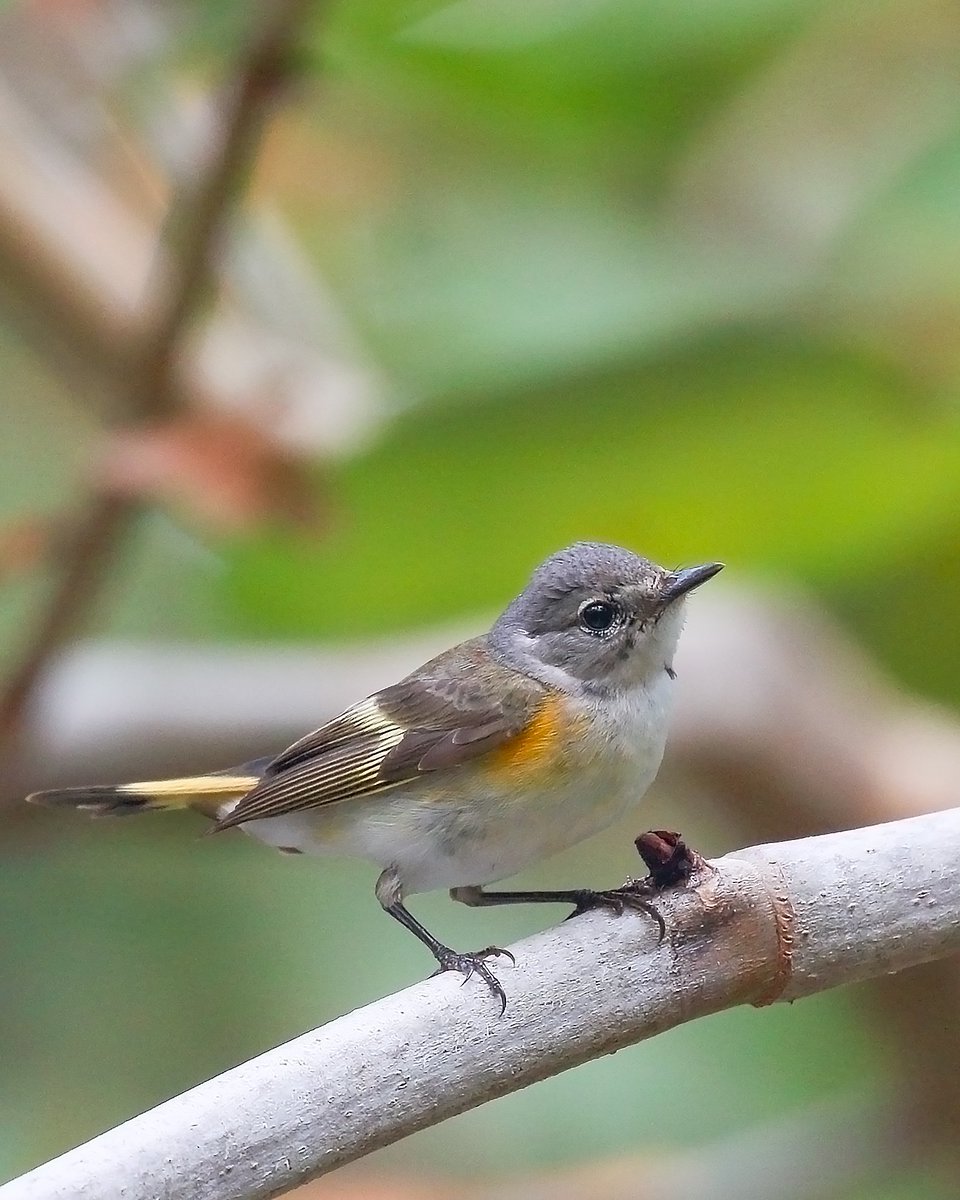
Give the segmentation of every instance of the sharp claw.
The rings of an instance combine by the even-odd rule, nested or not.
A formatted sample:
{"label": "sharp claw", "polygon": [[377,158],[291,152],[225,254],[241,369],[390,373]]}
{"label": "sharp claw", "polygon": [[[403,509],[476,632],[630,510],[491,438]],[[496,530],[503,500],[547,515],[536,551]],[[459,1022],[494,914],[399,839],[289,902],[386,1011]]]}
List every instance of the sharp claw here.
{"label": "sharp claw", "polygon": [[619,917],[628,908],[646,913],[656,921],[658,929],[658,945],[662,942],[666,934],[666,924],[661,914],[655,905],[639,894],[643,885],[632,881],[620,888],[607,891],[585,892],[574,910],[567,919],[595,908],[605,907]]}
{"label": "sharp claw", "polygon": [[516,960],[514,955],[509,951],[502,948],[491,946],[477,953],[477,957],[481,959],[488,957],[496,957],[503,956],[508,958],[511,962],[511,964],[516,965]]}
{"label": "sharp claw", "polygon": [[499,981],[486,965],[484,960],[488,957],[506,956],[515,964],[515,959],[512,953],[497,947],[488,947],[482,951],[469,953],[460,953],[453,951],[446,952],[442,957],[438,957],[439,967],[433,974],[437,975],[452,970],[459,971],[463,976],[461,987],[475,974],[484,981],[489,991],[501,1001],[501,1017],[506,1009],[506,995]]}

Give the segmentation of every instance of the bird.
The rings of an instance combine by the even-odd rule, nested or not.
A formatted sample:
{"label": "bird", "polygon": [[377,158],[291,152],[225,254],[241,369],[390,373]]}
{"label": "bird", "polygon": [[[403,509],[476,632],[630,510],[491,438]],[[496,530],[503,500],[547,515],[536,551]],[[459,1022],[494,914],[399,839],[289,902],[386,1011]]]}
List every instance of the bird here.
{"label": "bird", "polygon": [[[582,540],[547,557],[487,632],[446,650],[398,681],[357,702],[274,757],[263,757],[227,771],[169,779],[41,791],[27,797],[33,803],[109,816],[189,807],[212,819],[212,833],[237,828],[286,853],[347,856],[370,860],[380,869],[374,892],[383,909],[427,946],[442,971],[478,976],[506,1009],[506,993],[488,961],[510,953],[494,946],[463,953],[445,945],[410,912],[405,901],[412,895],[446,887],[452,899],[474,907],[499,904],[565,902],[578,912],[602,904],[622,910],[631,890],[491,891],[486,887],[593,835],[638,805],[658,771],[664,749],[675,677],[673,662],[689,594],[723,569],[718,561],[671,571],[623,547]],[[636,907],[649,907],[634,892]]]}

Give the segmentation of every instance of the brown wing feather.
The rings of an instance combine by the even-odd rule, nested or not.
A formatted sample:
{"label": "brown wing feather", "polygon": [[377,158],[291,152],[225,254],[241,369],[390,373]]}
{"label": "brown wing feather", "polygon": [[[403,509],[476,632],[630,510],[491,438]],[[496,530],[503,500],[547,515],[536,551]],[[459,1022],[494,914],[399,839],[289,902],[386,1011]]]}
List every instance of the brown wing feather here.
{"label": "brown wing feather", "polygon": [[501,665],[489,655],[483,639],[475,639],[446,652],[398,683],[353,706],[327,724],[293,744],[270,763],[261,782],[215,827],[221,830],[251,821],[338,802],[353,797],[375,794],[429,771],[453,768],[500,745],[523,729],[548,693],[544,686]]}

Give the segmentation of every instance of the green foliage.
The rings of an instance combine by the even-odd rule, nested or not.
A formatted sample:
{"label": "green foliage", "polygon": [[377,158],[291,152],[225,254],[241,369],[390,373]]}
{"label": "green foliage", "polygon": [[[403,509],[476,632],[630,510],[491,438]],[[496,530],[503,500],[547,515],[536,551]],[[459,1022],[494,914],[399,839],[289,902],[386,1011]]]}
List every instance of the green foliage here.
{"label": "green foliage", "polygon": [[518,588],[530,567],[548,550],[577,537],[597,537],[639,546],[664,561],[687,562],[714,556],[729,560],[738,574],[792,572],[832,588],[866,578],[898,554],[916,529],[949,523],[955,511],[960,448],[954,415],[936,412],[918,422],[901,379],[869,363],[802,345],[757,346],[738,340],[644,365],[626,373],[481,405],[429,406],[410,412],[371,453],[340,468],[332,484],[343,514],[327,544],[317,548],[270,537],[233,548],[231,581],[239,628],[249,634],[369,633],[495,607]]}

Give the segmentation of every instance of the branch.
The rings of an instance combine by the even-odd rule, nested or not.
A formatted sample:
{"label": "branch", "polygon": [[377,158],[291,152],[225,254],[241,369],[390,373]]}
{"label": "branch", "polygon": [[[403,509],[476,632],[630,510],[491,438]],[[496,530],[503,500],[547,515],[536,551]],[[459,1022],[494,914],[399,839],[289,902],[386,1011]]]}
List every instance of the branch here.
{"label": "branch", "polygon": [[143,357],[144,380],[132,393],[131,415],[150,418],[163,409],[172,385],[177,344],[190,319],[211,289],[218,243],[233,200],[250,173],[272,103],[291,73],[296,39],[312,0],[283,0],[268,7],[270,15],[252,41],[245,60],[240,65],[233,96],[224,104],[219,145],[212,155],[205,177],[173,207],[168,223],[179,274],[165,309],[161,311]]}
{"label": "branch", "polygon": [[0,1188],[0,1200],[170,1200],[193,1195],[212,1200],[264,1200],[450,1116],[700,1016],[738,1005],[797,999],[832,987],[895,972],[960,951],[960,808],[874,827],[744,850],[718,861],[685,888],[665,892],[658,901],[670,934],[658,945],[652,921],[593,912],[515,945],[517,968],[499,967],[510,1001],[503,1019],[484,988],[445,974],[368,1006],[235,1068]]}
{"label": "branch", "polygon": [[[275,3],[238,71],[238,85],[223,110],[221,138],[204,177],[173,205],[167,224],[178,269],[130,373],[132,382],[123,408],[127,417],[140,421],[164,413],[170,404],[179,343],[199,305],[211,288],[216,245],[233,198],[249,174],[270,102],[288,74],[296,35],[311,0],[285,0]],[[69,549],[64,555],[57,585],[20,663],[15,667],[0,698],[0,742],[11,737],[19,727],[22,714],[49,659],[79,623],[97,595],[116,546],[139,508],[135,501],[106,493],[93,493],[81,511]],[[154,275],[157,287],[166,281],[167,252],[162,245],[157,254]]]}

